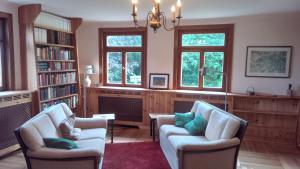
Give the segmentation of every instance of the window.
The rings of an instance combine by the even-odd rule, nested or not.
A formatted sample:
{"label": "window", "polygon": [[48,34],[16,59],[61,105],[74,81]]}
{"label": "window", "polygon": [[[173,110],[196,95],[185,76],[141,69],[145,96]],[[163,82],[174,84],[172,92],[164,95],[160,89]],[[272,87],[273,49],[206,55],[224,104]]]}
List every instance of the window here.
{"label": "window", "polygon": [[[232,51],[233,31],[233,25],[209,25],[205,26],[180,26],[175,29],[174,75],[174,88],[177,89],[220,91],[225,91],[225,82],[227,77],[228,83],[230,80],[230,68]],[[204,67],[206,71],[202,71]]]}
{"label": "window", "polygon": [[15,88],[15,78],[14,73],[15,75],[14,68],[14,58],[13,37],[13,30],[12,19],[12,15],[8,13],[0,12],[0,91],[10,90],[14,90]]}
{"label": "window", "polygon": [[146,83],[146,49],[147,29],[145,28],[140,29],[132,28],[99,28],[100,54],[100,65],[103,73],[100,73],[100,80],[104,85],[111,86],[138,87],[145,87]]}

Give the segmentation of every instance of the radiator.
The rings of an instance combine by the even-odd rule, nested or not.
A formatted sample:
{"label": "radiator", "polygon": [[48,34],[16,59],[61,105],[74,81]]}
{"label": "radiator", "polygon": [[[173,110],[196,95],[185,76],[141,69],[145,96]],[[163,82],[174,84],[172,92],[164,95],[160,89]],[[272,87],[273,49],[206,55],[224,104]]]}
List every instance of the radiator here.
{"label": "radiator", "polygon": [[125,121],[138,122],[142,122],[143,120],[143,102],[142,98],[135,98],[115,97],[111,97],[99,96],[98,100],[99,104],[99,114],[115,113],[116,119],[116,120]]}
{"label": "radiator", "polygon": [[20,126],[29,119],[31,118],[32,106],[32,94],[28,92],[3,92],[5,93],[1,96],[0,94],[0,150],[0,156],[2,156],[8,153],[17,149],[18,147],[18,143],[14,134],[14,130]]}
{"label": "radiator", "polygon": [[[177,112],[179,113],[190,112],[194,104],[194,101],[174,101],[174,113]],[[209,103],[219,108],[224,110],[224,104],[220,103]]]}

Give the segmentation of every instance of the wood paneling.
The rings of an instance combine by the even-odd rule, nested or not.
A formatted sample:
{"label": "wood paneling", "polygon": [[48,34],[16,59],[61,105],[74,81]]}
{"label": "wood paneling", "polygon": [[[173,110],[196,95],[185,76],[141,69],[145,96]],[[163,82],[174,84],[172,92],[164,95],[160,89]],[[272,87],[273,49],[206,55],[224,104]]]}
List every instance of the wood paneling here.
{"label": "wood paneling", "polygon": [[[249,123],[249,127],[246,133],[246,139],[288,144],[295,145],[299,145],[300,143],[299,113],[300,105],[300,98],[296,97],[274,96],[250,96],[239,94],[230,94],[228,96],[228,111],[248,121]],[[224,93],[218,92],[203,92],[191,91],[169,90],[161,90],[118,88],[100,87],[102,88],[88,88],[87,100],[88,100],[87,108],[88,112],[87,114],[91,117],[93,113],[97,113],[99,109],[98,106],[98,96],[107,96],[135,98],[143,98],[143,121],[141,125],[149,125],[149,113],[166,114],[174,114],[174,105],[176,101],[189,102],[193,102],[200,99],[223,108],[225,97]]]}
{"label": "wood paneling", "polygon": [[279,97],[267,97],[245,96],[233,96],[234,101],[233,108],[233,113],[241,118],[246,119],[249,123],[246,138],[264,141],[282,143],[288,144],[297,145],[297,138],[299,134],[297,131],[298,126],[299,108],[300,103],[299,98]]}

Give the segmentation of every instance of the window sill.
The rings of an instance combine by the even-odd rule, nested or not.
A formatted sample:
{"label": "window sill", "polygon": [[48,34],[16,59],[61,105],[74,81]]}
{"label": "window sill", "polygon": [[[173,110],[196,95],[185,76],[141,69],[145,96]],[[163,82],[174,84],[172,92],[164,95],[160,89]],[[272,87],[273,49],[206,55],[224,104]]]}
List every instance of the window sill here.
{"label": "window sill", "polygon": [[[160,90],[144,88],[130,87],[124,87],[106,86],[101,86],[97,87],[90,87],[88,88],[95,89],[118,90],[138,91],[143,91],[148,92],[152,91],[153,92],[167,92],[171,93],[186,94],[201,94],[216,95],[220,96],[221,95],[226,95],[226,93],[224,92],[205,91],[185,90],[171,90],[173,89],[165,90]],[[232,93],[228,93],[227,95],[233,95]]]}

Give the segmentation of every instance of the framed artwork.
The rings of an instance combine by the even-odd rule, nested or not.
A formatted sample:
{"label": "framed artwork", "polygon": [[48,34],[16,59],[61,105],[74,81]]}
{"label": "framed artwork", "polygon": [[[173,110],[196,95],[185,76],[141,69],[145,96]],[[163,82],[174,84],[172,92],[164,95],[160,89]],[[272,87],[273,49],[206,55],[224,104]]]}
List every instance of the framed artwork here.
{"label": "framed artwork", "polygon": [[149,82],[149,88],[152,89],[168,89],[169,87],[169,74],[162,74],[150,73],[149,78],[150,79]]}
{"label": "framed artwork", "polygon": [[290,46],[248,46],[247,49],[246,67],[245,74],[246,77],[261,77],[282,78],[288,78],[290,75],[290,67],[292,51],[292,47]]}

